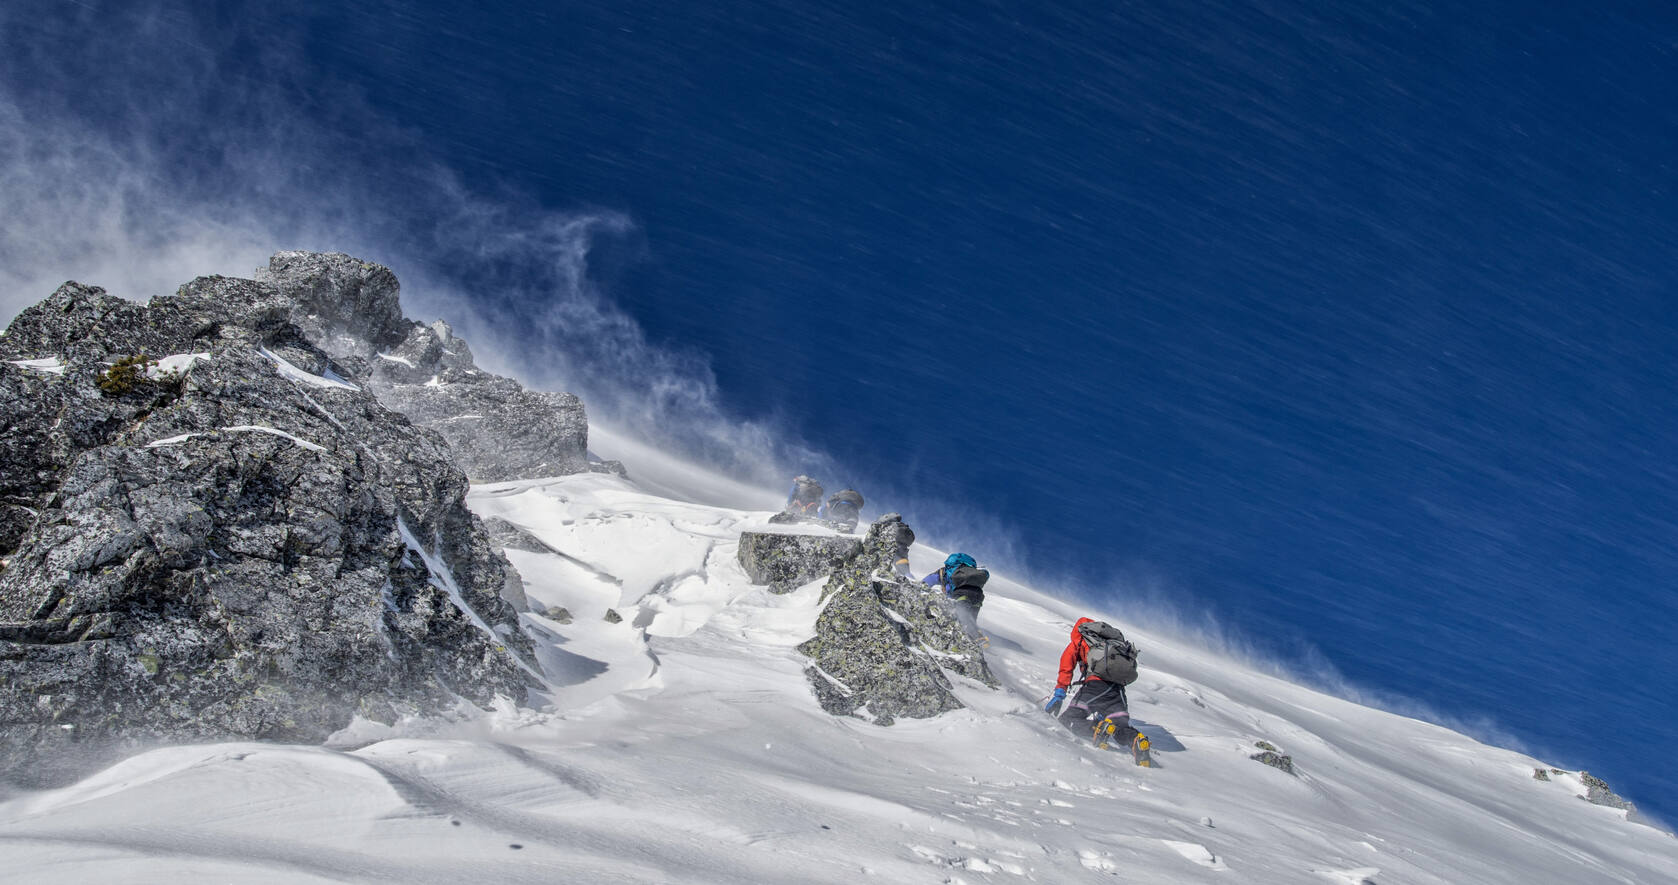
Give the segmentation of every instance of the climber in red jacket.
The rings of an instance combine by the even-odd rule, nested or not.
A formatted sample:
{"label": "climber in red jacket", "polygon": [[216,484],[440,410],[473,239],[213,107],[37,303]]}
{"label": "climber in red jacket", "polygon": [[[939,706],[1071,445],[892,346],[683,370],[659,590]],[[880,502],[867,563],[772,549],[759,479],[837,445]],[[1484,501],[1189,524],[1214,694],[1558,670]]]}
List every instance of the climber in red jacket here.
{"label": "climber in red jacket", "polygon": [[1148,740],[1130,722],[1124,685],[1102,679],[1089,672],[1090,632],[1104,629],[1117,635],[1119,642],[1125,642],[1116,629],[1087,617],[1077,620],[1070,632],[1070,642],[1061,654],[1056,688],[1044,711],[1052,713],[1066,698],[1076,670],[1081,677],[1079,691],[1061,711],[1058,718],[1067,728],[1076,731],[1093,717],[1097,720],[1093,730],[1094,743],[1104,748],[1111,744],[1130,745],[1140,765],[1147,765]]}

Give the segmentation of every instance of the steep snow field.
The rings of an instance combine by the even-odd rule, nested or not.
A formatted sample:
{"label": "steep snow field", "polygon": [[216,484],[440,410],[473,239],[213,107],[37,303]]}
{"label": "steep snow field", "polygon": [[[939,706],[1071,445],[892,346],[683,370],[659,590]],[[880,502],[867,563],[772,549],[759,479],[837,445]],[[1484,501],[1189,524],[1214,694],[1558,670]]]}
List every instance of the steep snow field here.
{"label": "steep snow field", "polygon": [[[71,787],[0,800],[0,877],[19,882],[886,882],[1196,882],[1565,883],[1678,881],[1678,839],[1577,798],[1585,791],[1575,772],[1533,779],[1543,762],[1418,721],[1359,706],[1259,673],[1174,639],[1131,628],[1123,611],[1082,612],[997,575],[981,617],[1003,692],[961,682],[965,711],[883,728],[822,713],[807,687],[796,645],[811,635],[820,604],[818,583],[781,597],[749,584],[735,559],[739,531],[764,527],[770,512],[702,504],[753,492],[646,460],[646,485],[600,474],[475,487],[470,502],[479,515],[508,519],[559,552],[508,551],[537,610],[565,606],[573,623],[526,616],[552,684],[552,710],[462,711],[451,724],[354,725],[327,747],[239,744],[163,748],[139,755]],[[1158,769],[1136,769],[1126,753],[1100,751],[1074,740],[1040,710],[1073,619],[1087,613],[1124,625],[1143,650],[1143,676],[1130,692],[1135,720],[1154,740]],[[1294,757],[1298,778],[1248,759],[1262,739]],[[913,564],[931,571],[943,554],[917,546]]]}

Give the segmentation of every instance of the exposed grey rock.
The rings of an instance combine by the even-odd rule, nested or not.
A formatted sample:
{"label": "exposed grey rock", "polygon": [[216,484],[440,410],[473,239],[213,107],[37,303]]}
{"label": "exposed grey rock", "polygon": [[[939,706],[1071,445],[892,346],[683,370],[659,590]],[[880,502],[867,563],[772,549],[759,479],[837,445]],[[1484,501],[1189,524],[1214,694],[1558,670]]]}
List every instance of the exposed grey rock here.
{"label": "exposed grey rock", "polygon": [[545,610],[544,615],[547,618],[561,624],[569,624],[573,622],[573,617],[569,610],[563,607],[557,606],[550,606]]}
{"label": "exposed grey rock", "polygon": [[[497,694],[523,703],[537,664],[511,605],[504,601],[509,569],[463,501],[468,484],[442,439],[384,407],[367,391],[282,374],[279,359],[319,376],[344,366],[308,342],[290,321],[294,305],[274,285],[207,276],[145,306],[72,283],[17,317],[0,343],[0,449],[8,464],[0,483],[0,555],[9,560],[0,581],[0,775],[22,783],[49,783],[130,747],[154,741],[237,739],[320,740],[359,714],[386,722],[401,714],[445,711],[463,699],[484,706]],[[94,377],[111,359],[137,354],[209,353],[172,382],[142,384],[119,396],[101,394]],[[61,357],[63,375],[18,367],[9,360]],[[355,290],[374,301],[387,281],[368,269]],[[342,312],[320,318],[322,331],[351,316]]]}
{"label": "exposed grey rock", "polygon": [[1626,810],[1628,814],[1628,820],[1641,821],[1634,804],[1617,795],[1606,782],[1581,770],[1580,776],[1587,789],[1587,793],[1583,798],[1590,803],[1607,807]]}
{"label": "exposed grey rock", "polygon": [[411,337],[416,325],[403,317],[399,303],[399,283],[390,269],[340,253],[285,251],[272,255],[265,273],[259,272],[259,279],[272,284],[291,306],[290,319],[313,341],[332,356],[353,355],[372,360],[379,352],[395,348]]}
{"label": "exposed grey rock", "polygon": [[862,540],[847,537],[751,532],[741,532],[737,558],[753,584],[767,584],[773,593],[786,593],[832,572],[837,565],[861,552],[863,545]]}
{"label": "exposed grey rock", "polygon": [[607,609],[604,616],[606,622],[614,624],[621,623],[623,620],[622,616],[614,609]]}
{"label": "exposed grey rock", "polygon": [[498,552],[496,556],[503,566],[504,578],[503,585],[499,595],[501,599],[509,604],[515,612],[526,612],[531,610],[525,591],[525,586],[521,575],[518,571],[504,555]]}
{"label": "exposed grey rock", "polygon": [[401,317],[396,278],[386,268],[338,253],[280,252],[259,275],[292,303],[291,319],[333,359],[343,364],[385,404],[444,437],[462,468],[473,481],[490,482],[613,470],[609,462],[596,469],[587,459],[587,420],[582,402],[572,394],[526,390],[519,382],[477,369],[467,344],[440,320],[428,326]]}
{"label": "exposed grey rock", "polygon": [[1282,753],[1273,745],[1265,740],[1255,741],[1255,746],[1263,752],[1249,756],[1249,758],[1293,776],[1297,776],[1291,756]]}
{"label": "exposed grey rock", "polygon": [[899,718],[929,718],[963,706],[954,693],[946,671],[960,674],[994,688],[999,686],[984,660],[981,646],[963,628],[950,601],[915,582],[891,573],[899,551],[901,520],[894,513],[876,522],[865,537],[862,550],[835,570],[822,592],[826,603],[816,625],[816,636],[798,647],[812,662],[805,672],[823,709],[836,715],[855,715],[885,726]]}
{"label": "exposed grey rock", "polygon": [[6,465],[0,472],[0,556],[6,555],[18,545],[56,484],[56,477],[66,453],[55,449],[55,429],[50,423],[38,421],[38,413],[62,414],[72,390],[62,377],[47,372],[25,369],[0,360],[0,461]]}
{"label": "exposed grey rock", "polygon": [[498,547],[536,553],[557,554],[555,549],[516,525],[499,517],[492,517],[483,521],[483,525],[491,543]]}
{"label": "exposed grey rock", "polygon": [[626,467],[621,461],[615,460],[595,459],[591,457],[588,463],[588,467],[591,472],[609,474],[627,478],[628,474]]}
{"label": "exposed grey rock", "polygon": [[[286,322],[287,306],[272,289],[246,280],[204,276],[181,287],[176,296],[145,306],[110,296],[103,289],[70,282],[14,318],[0,344],[0,452],[7,469],[0,473],[0,555],[14,548],[56,484],[57,478],[76,454],[102,442],[174,396],[169,386],[146,385],[122,397],[104,397],[91,381],[108,363],[122,357],[205,351],[215,345],[296,337]],[[63,362],[62,375],[19,366],[10,361],[57,357]],[[38,421],[40,414],[54,415],[53,421]]]}
{"label": "exposed grey rock", "polygon": [[390,383],[382,362],[374,371],[370,385],[384,403],[443,436],[473,481],[492,482],[573,474],[592,470],[586,459],[587,421],[581,401],[571,394],[527,391],[515,381],[475,370],[445,369],[433,376],[437,383]]}
{"label": "exposed grey rock", "polygon": [[1535,768],[1534,770],[1533,777],[1535,780],[1549,782],[1550,778],[1547,772],[1541,768]]}
{"label": "exposed grey rock", "polygon": [[[481,521],[491,545],[499,548],[520,550],[530,552],[555,553],[553,549],[515,525],[497,516]],[[513,565],[503,557],[507,578],[500,596],[517,611],[522,612],[531,610],[521,575]]]}

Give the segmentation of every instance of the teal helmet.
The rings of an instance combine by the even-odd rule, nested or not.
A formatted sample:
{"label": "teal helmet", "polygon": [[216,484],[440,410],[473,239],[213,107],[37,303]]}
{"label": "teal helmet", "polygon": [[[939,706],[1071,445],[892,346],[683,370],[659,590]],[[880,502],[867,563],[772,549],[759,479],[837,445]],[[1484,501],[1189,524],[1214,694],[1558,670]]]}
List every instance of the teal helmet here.
{"label": "teal helmet", "polygon": [[946,559],[944,565],[945,569],[953,569],[964,565],[971,568],[977,568],[976,561],[970,556],[964,553],[951,553]]}

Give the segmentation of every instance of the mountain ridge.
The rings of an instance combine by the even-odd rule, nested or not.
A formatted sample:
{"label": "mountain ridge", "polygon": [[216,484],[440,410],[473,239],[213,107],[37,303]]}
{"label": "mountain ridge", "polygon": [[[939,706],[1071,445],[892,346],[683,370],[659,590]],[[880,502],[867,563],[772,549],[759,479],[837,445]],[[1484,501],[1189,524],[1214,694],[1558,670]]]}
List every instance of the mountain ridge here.
{"label": "mountain ridge", "polygon": [[[1075,609],[999,575],[980,618],[992,645],[960,666],[920,626],[941,624],[935,598],[881,573],[882,556],[846,559],[794,586],[760,586],[739,555],[743,534],[771,532],[770,513],[697,504],[668,466],[658,494],[637,487],[636,473],[590,461],[582,403],[544,396],[522,401],[497,381],[471,381],[470,350],[443,327],[402,320],[389,271],[346,256],[281,252],[257,281],[205,277],[143,307],[70,283],[0,339],[8,464],[7,512],[29,517],[0,572],[0,718],[11,772],[65,755],[115,697],[131,712],[103,726],[121,760],[70,785],[0,797],[0,832],[23,870],[45,880],[175,870],[188,879],[452,881],[489,872],[511,881],[855,881],[1048,881],[1104,876],[1190,883],[1232,873],[1247,881],[1658,881],[1678,874],[1678,843],[1654,828],[1626,826],[1629,810],[1573,800],[1603,797],[1587,776],[1266,676],[1175,638],[1128,628],[1145,652],[1131,707],[1163,767],[1145,772],[1066,733],[1040,709]],[[948,700],[885,724],[847,698],[821,697],[820,656],[862,625],[906,643],[887,650],[926,662]],[[302,726],[208,718],[197,731],[161,726],[174,674],[212,686],[275,666],[287,678],[258,685],[333,687],[312,696],[275,699],[273,686],[226,702],[313,714]],[[548,416],[554,433],[515,437],[462,470],[456,454],[500,436],[438,429],[478,407]],[[78,694],[63,672],[72,656],[97,648],[100,678],[121,690]],[[115,396],[97,388],[116,356],[165,356]],[[430,397],[418,421],[375,399],[374,392]],[[262,598],[241,600],[217,562],[237,561]],[[168,628],[188,651],[147,651],[144,631]],[[1296,776],[1254,762],[1261,743],[1292,758]],[[254,492],[223,503],[213,494],[230,476]],[[196,634],[148,607],[192,610]],[[943,554],[916,544],[911,563],[928,571]],[[870,675],[896,666],[867,659],[839,651]],[[338,498],[365,502],[353,520],[329,505]],[[560,463],[580,468],[566,475],[518,475]],[[393,689],[386,706],[343,702]],[[198,652],[214,672],[201,676],[182,664]],[[324,463],[332,493],[311,490]]]}

